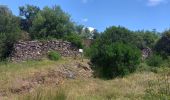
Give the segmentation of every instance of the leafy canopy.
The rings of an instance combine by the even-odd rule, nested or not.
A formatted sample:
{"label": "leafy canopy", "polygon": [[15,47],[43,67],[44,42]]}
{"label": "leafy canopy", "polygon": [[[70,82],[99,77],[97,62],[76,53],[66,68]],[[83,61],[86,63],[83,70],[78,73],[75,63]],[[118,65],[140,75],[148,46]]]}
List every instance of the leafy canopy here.
{"label": "leafy canopy", "polygon": [[47,7],[43,8],[43,10],[42,10],[38,13],[33,21],[31,29],[31,36],[33,39],[46,38],[50,36],[51,37],[58,38],[62,38],[66,35],[70,33],[73,33],[75,29],[74,28],[74,24],[71,20],[69,15],[62,10],[59,6],[55,6],[51,8]]}
{"label": "leafy canopy", "polygon": [[19,7],[20,14],[21,18],[21,22],[20,23],[21,29],[25,30],[25,31],[29,32],[31,25],[32,27],[32,22],[35,17],[40,10],[40,8],[36,6],[30,5],[25,5],[27,6],[23,6]]}
{"label": "leafy canopy", "polygon": [[170,42],[170,30],[165,30],[167,31],[163,32],[163,34],[161,38],[162,39],[159,39],[155,46],[155,51],[160,54],[165,58],[169,58],[167,57],[170,56],[170,44],[169,46]]}
{"label": "leafy canopy", "polygon": [[16,16],[15,17],[12,13],[6,6],[0,6],[0,20],[1,18],[0,23],[0,59],[6,58],[11,52],[13,44],[19,39],[21,35],[20,32],[19,24],[19,20]]}

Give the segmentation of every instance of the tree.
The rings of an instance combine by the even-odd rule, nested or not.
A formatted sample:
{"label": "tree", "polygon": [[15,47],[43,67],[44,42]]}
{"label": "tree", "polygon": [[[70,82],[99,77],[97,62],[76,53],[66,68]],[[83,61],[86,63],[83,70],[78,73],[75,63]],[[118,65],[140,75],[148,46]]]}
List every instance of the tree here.
{"label": "tree", "polygon": [[0,32],[1,32],[5,33],[3,32],[7,33],[12,32],[16,32],[20,29],[19,28],[18,26],[17,28],[18,24],[19,21],[17,17],[13,16],[11,11],[5,6],[1,5],[0,8],[0,20],[1,18],[0,23]]}
{"label": "tree", "polygon": [[100,34],[97,29],[91,30],[91,32],[89,28],[82,25],[77,25],[76,28],[76,33],[79,35],[81,35],[79,36],[85,39],[95,39],[101,36],[100,35]]}
{"label": "tree", "polygon": [[12,13],[6,6],[0,6],[0,20],[1,18],[0,23],[0,57],[1,59],[5,58],[9,56],[12,50],[13,45],[20,37],[19,19],[15,16]]}
{"label": "tree", "polygon": [[27,6],[23,6],[19,7],[20,12],[21,20],[20,24],[21,28],[22,29],[28,32],[29,32],[30,27],[32,26],[32,22],[37,14],[40,10],[40,8],[36,6],[30,5],[25,5]]}
{"label": "tree", "polygon": [[137,44],[140,49],[142,49],[148,47],[153,48],[155,44],[159,38],[159,36],[157,32],[156,31],[156,30],[151,31],[147,31],[141,30],[143,31],[137,31],[135,32],[137,36],[136,41]]}
{"label": "tree", "polygon": [[51,37],[58,38],[62,38],[66,35],[70,33],[74,33],[75,31],[74,23],[71,21],[70,16],[66,13],[58,6],[54,6],[53,8],[46,7],[42,10],[36,15],[34,21],[33,19],[33,24],[31,28],[31,35],[32,39],[43,38]]}
{"label": "tree", "polygon": [[97,29],[94,29],[93,33],[92,31],[93,37],[93,39],[96,39],[100,37],[100,34]]}
{"label": "tree", "polygon": [[84,27],[80,35],[82,38],[87,39],[91,39],[92,37],[92,33],[89,29],[88,27]]}
{"label": "tree", "polygon": [[170,30],[165,30],[167,31],[163,32],[163,37],[162,35],[161,39],[159,39],[155,46],[155,48],[154,48],[157,53],[160,54],[165,58],[168,58],[166,57],[170,56],[170,44],[169,46],[170,42]]}
{"label": "tree", "polygon": [[74,26],[76,27],[76,33],[79,35],[81,35],[83,31],[84,27],[84,25],[78,25]]}

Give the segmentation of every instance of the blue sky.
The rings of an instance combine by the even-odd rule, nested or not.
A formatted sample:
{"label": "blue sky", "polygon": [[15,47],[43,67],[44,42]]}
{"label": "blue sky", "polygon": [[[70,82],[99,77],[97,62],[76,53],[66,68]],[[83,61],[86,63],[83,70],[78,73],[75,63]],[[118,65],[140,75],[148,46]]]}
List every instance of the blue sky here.
{"label": "blue sky", "polygon": [[60,5],[63,10],[67,12],[71,15],[72,20],[79,24],[82,24],[88,27],[93,27],[99,30],[100,31],[104,31],[106,27],[112,26],[113,25],[117,26],[120,25],[128,28],[132,30],[142,29],[149,30],[156,29],[161,32],[162,31],[166,29],[170,28],[170,0],[0,0],[0,4],[2,5],[6,5],[12,10],[15,15],[18,15],[19,12],[18,7],[26,4],[30,4],[38,6],[42,9],[45,5],[46,6]]}

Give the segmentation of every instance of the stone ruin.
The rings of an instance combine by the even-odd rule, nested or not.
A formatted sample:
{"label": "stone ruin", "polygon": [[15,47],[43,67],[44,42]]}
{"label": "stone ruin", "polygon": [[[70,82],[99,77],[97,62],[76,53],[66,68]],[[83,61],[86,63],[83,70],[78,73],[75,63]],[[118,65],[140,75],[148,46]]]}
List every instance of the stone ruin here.
{"label": "stone ruin", "polygon": [[151,56],[152,54],[152,50],[148,47],[143,49],[142,50],[142,60],[144,60]]}
{"label": "stone ruin", "polygon": [[[53,40],[49,41],[19,41],[18,43],[14,44],[12,54],[11,52],[10,59],[12,61],[17,61],[15,62],[30,60],[38,60],[44,58],[42,57],[46,57],[49,51],[56,51],[60,53],[62,55],[60,56],[69,57],[74,57],[80,54],[79,53],[79,52],[77,47],[70,42],[59,40]],[[149,48],[144,48],[142,51],[142,60],[146,59],[147,58],[152,55],[152,50]]]}
{"label": "stone ruin", "polygon": [[15,44],[14,43],[13,52],[11,54],[10,59],[13,61],[20,61],[33,60],[37,60],[42,58],[47,55],[49,51],[56,51],[60,53],[62,55],[60,56],[69,57],[74,56],[78,54],[78,48],[71,43],[66,41],[58,40],[53,40],[51,41],[21,41]]}

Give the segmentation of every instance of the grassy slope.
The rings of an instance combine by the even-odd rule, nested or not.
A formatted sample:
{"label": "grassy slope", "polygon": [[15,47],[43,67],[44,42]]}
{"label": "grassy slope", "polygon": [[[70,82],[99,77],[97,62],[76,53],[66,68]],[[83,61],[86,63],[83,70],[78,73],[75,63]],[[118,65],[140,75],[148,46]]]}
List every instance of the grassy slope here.
{"label": "grassy slope", "polygon": [[51,100],[57,100],[56,98],[60,98],[62,95],[62,99],[60,100],[116,100],[142,100],[145,95],[145,91],[148,85],[147,86],[147,81],[156,79],[156,75],[152,73],[137,73],[124,78],[119,78],[111,80],[107,80],[93,79],[94,78],[81,80],[80,79],[76,80],[68,80],[58,88],[51,88],[51,87],[47,89],[40,88],[45,92],[35,92],[38,94],[33,93],[22,96],[25,100],[26,99],[29,97],[34,95],[35,96],[30,99],[37,100],[37,95],[40,93],[43,96],[42,99],[38,99],[39,100],[47,100],[47,98],[49,95],[53,95],[50,97],[55,97]]}
{"label": "grassy slope", "polygon": [[[70,100],[140,100],[147,99],[152,100],[153,98],[154,97],[147,96],[146,90],[147,88],[151,88],[148,83],[152,80],[158,83],[157,80],[163,77],[163,75],[159,73],[157,74],[150,72],[137,72],[139,73],[135,73],[123,78],[118,78],[111,80],[103,80],[96,78],[88,78],[68,79],[58,86],[52,85],[41,85],[35,88],[35,90],[30,93],[19,94],[15,94],[7,93],[11,96],[5,98],[8,100],[9,99],[14,100],[14,98],[17,100]],[[68,59],[64,59],[57,62],[49,61],[50,60],[36,61],[32,61],[21,63],[15,64],[11,63],[6,65],[7,64],[1,64],[0,67],[0,90],[4,90],[7,89],[12,86],[12,87],[18,84],[17,81],[18,79],[29,77],[33,75],[33,73],[41,71],[42,72],[44,72],[48,70],[48,69],[52,69],[57,67],[63,64],[74,62],[76,60]],[[167,73],[170,73],[170,72],[169,68],[168,70]],[[154,100],[155,100],[160,98],[154,98]],[[85,60],[86,63],[89,60]],[[157,88],[159,88],[158,85]],[[4,96],[3,99],[5,99]]]}

